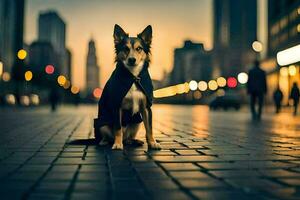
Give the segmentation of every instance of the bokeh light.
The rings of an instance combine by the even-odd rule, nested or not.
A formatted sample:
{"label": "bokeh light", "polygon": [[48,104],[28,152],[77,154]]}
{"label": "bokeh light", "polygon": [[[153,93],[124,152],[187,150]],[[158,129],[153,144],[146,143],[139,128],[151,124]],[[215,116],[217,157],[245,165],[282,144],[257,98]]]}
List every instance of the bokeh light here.
{"label": "bokeh light", "polygon": [[225,94],[225,90],[223,89],[218,89],[217,92],[217,96],[224,96]]}
{"label": "bokeh light", "polygon": [[207,83],[205,81],[201,81],[198,83],[198,87],[200,91],[206,91],[208,87]]}
{"label": "bokeh light", "polygon": [[5,100],[7,104],[11,105],[15,105],[16,103],[16,99],[14,95],[12,94],[9,94],[5,95]]}
{"label": "bokeh light", "polygon": [[95,88],[93,92],[93,96],[96,98],[100,98],[102,93],[102,90],[99,88]]}
{"label": "bokeh light", "polygon": [[219,87],[225,87],[226,85],[226,79],[224,77],[221,77],[217,78],[217,83]]}
{"label": "bokeh light", "polygon": [[297,72],[296,66],[294,65],[290,65],[288,69],[290,77],[291,76],[295,76]]}
{"label": "bokeh light", "polygon": [[277,53],[276,58],[277,56],[277,62],[280,66],[284,66],[299,62],[300,60],[300,44],[297,45],[292,47],[284,50]]}
{"label": "bokeh light", "polygon": [[208,88],[213,91],[217,89],[218,87],[218,85],[216,81],[214,80],[210,80],[208,83]]}
{"label": "bokeh light", "polygon": [[195,91],[193,94],[194,99],[199,100],[202,96],[201,92],[199,91]]}
{"label": "bokeh light", "polygon": [[63,86],[64,89],[68,89],[71,85],[71,82],[67,80],[66,80],[64,85]]}
{"label": "bokeh light", "polygon": [[36,94],[32,94],[31,93],[30,98],[32,105],[39,105],[40,101],[39,96]]}
{"label": "bokeh light", "polygon": [[194,91],[197,90],[198,86],[197,82],[195,80],[191,80],[189,83],[189,86],[190,90]]}
{"label": "bokeh light", "polygon": [[54,66],[52,65],[47,65],[45,68],[45,72],[48,74],[53,74],[55,70]]}
{"label": "bokeh light", "polygon": [[26,71],[24,75],[26,81],[31,81],[33,77],[33,73],[30,71]]}
{"label": "bokeh light", "polygon": [[24,106],[29,106],[30,104],[30,98],[27,96],[21,96],[20,99],[20,104]]}
{"label": "bokeh light", "polygon": [[261,52],[263,50],[263,46],[261,42],[257,41],[255,41],[252,43],[252,47],[255,52]]}
{"label": "bokeh light", "polygon": [[24,49],[20,49],[17,54],[17,56],[20,60],[24,60],[26,58],[27,54],[27,53]]}
{"label": "bokeh light", "polygon": [[60,86],[63,86],[66,82],[67,80],[65,76],[61,75],[59,77],[58,75],[57,81]]}
{"label": "bokeh light", "polygon": [[177,94],[177,86],[169,86],[171,87],[167,87],[155,90],[153,94],[154,98],[160,98],[173,96]]}
{"label": "bokeh light", "polygon": [[74,94],[78,94],[80,90],[79,91],[79,87],[75,86],[72,86],[71,89],[71,93]]}
{"label": "bokeh light", "polygon": [[3,62],[0,61],[0,77],[3,73],[4,68],[3,70],[4,67],[3,66]]}
{"label": "bokeh light", "polygon": [[248,74],[244,72],[242,72],[238,74],[238,82],[242,84],[246,84],[248,81]]}
{"label": "bokeh light", "polygon": [[283,76],[288,76],[289,75],[289,71],[287,67],[284,67],[280,68],[280,75]]}
{"label": "bokeh light", "polygon": [[229,77],[227,80],[227,86],[230,88],[235,88],[237,86],[237,82],[236,78],[233,77]]}
{"label": "bokeh light", "polygon": [[176,93],[179,94],[188,93],[190,89],[189,85],[190,84],[186,82],[186,83],[176,85],[175,88],[176,86]]}
{"label": "bokeh light", "polygon": [[10,81],[11,78],[10,73],[6,72],[4,72],[2,76],[3,81],[6,82]]}

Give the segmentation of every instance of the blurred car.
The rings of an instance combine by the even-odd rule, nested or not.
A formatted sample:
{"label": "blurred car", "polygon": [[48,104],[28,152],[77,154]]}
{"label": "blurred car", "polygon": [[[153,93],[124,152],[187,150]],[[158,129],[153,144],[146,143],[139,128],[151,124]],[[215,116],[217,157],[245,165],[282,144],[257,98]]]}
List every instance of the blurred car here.
{"label": "blurred car", "polygon": [[236,94],[227,94],[226,92],[226,94],[222,96],[218,96],[213,99],[210,103],[209,105],[210,109],[215,110],[222,108],[222,109],[226,110],[232,108],[236,110],[239,110],[241,106],[241,98]]}

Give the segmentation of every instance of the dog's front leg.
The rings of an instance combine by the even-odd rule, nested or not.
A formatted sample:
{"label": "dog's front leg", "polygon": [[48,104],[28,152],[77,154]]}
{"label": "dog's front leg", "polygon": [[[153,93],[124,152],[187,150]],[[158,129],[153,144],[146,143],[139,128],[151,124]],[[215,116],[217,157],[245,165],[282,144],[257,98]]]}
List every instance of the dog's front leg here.
{"label": "dog's front leg", "polygon": [[159,143],[157,143],[155,139],[154,139],[152,127],[152,113],[151,108],[144,108],[146,109],[142,109],[142,115],[143,121],[146,131],[146,138],[148,145],[149,148],[152,149],[160,150],[161,148]]}
{"label": "dog's front leg", "polygon": [[118,125],[113,127],[114,141],[114,145],[113,143],[112,149],[118,149],[122,150],[123,148],[123,133],[121,123],[122,112],[120,109],[119,114],[119,118],[117,123],[119,123]]}

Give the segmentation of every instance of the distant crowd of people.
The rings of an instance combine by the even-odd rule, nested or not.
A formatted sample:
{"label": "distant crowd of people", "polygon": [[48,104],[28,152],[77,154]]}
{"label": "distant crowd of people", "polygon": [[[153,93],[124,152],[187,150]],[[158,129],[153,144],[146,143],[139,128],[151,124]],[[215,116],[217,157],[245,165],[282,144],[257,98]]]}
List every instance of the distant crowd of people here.
{"label": "distant crowd of people", "polygon": [[[265,94],[267,93],[267,89],[266,72],[260,68],[260,65],[258,61],[255,61],[255,65],[254,66],[249,72],[249,76],[247,85],[247,89],[248,93],[250,96],[250,107],[252,115],[252,119],[255,120],[260,120],[261,118],[262,111],[264,99]],[[298,103],[299,105],[300,91],[298,85],[296,82],[294,82],[288,99],[292,100],[294,109],[293,114],[297,116]],[[273,94],[273,98],[275,106],[275,110],[278,114],[281,110],[283,98],[283,94],[278,84],[276,89]]]}

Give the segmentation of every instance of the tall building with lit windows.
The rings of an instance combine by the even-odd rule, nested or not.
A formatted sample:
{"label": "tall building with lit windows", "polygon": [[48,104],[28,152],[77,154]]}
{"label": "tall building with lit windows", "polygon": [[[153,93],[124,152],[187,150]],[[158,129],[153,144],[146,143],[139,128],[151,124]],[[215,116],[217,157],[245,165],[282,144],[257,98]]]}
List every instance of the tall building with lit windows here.
{"label": "tall building with lit windows", "polygon": [[255,53],[252,49],[252,44],[257,38],[257,0],[213,0],[213,21],[214,25],[213,36],[213,41],[214,45],[213,52],[213,68],[221,72],[217,75],[228,76],[234,76],[243,71],[247,71],[250,66],[252,65],[255,58]]}
{"label": "tall building with lit windows", "polygon": [[300,44],[300,0],[269,0],[268,3],[268,56],[271,57],[276,56],[277,52],[299,44]]}
{"label": "tall building with lit windows", "polygon": [[23,48],[23,37],[24,15],[24,8],[25,0],[0,0],[0,60],[3,64],[4,67],[4,71],[11,72],[13,66],[16,65],[18,60],[16,56],[18,51]]}
{"label": "tall building with lit windows", "polygon": [[287,65],[278,66],[277,57],[277,53],[296,46],[300,44],[300,0],[268,0],[268,48],[267,57],[262,64],[262,67],[269,73],[267,78],[270,94],[269,92],[268,99],[270,103],[272,100],[272,92],[279,86],[282,91],[284,95],[284,99],[283,103],[288,105],[289,101],[289,95],[292,85],[295,81],[300,87],[300,62],[296,63],[291,63]]}
{"label": "tall building with lit windows", "polygon": [[86,90],[88,94],[89,95],[93,93],[94,89],[99,87],[100,82],[99,77],[99,67],[97,61],[96,50],[95,43],[93,39],[92,38],[89,42],[88,46],[88,50],[86,68]]}

